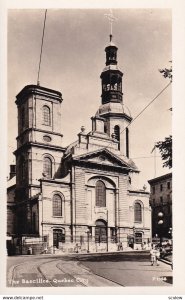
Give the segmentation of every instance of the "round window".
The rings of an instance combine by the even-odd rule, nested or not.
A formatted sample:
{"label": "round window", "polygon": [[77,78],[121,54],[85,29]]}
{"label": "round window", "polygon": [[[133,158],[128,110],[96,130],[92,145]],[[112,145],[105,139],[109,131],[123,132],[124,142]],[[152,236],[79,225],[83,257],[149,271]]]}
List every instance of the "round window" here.
{"label": "round window", "polygon": [[51,142],[51,137],[46,135],[44,137],[43,135],[43,140],[47,142]]}

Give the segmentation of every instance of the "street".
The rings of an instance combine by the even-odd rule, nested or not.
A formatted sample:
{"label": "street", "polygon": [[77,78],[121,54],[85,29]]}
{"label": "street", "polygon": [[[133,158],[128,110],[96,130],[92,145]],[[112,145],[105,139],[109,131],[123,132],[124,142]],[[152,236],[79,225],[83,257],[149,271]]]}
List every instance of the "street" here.
{"label": "street", "polygon": [[124,252],[126,253],[100,254],[87,254],[59,255],[18,256],[7,257],[7,286],[12,287],[86,287],[96,287],[109,286],[113,287],[126,286],[172,286],[172,273],[171,266],[161,262],[159,266],[151,266],[149,253],[143,252]]}

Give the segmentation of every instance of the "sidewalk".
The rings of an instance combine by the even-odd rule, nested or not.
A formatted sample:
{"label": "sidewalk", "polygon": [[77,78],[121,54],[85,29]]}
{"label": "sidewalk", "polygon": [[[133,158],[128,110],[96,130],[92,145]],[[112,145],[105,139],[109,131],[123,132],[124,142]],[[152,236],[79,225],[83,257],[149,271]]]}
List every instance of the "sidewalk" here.
{"label": "sidewalk", "polygon": [[167,264],[172,266],[173,268],[173,261],[170,261],[164,258],[160,258],[159,260]]}
{"label": "sidewalk", "polygon": [[40,257],[55,256],[71,256],[92,255],[111,255],[115,255],[127,253],[134,253],[138,254],[143,253],[148,253],[149,255],[149,250],[142,250],[126,249],[121,251],[105,252],[101,252],[103,251],[97,252],[79,252],[75,253],[61,252],[49,253],[35,254],[27,255],[29,254],[24,255],[20,255],[10,256],[9,257],[21,256],[26,257],[37,257],[42,256]]}

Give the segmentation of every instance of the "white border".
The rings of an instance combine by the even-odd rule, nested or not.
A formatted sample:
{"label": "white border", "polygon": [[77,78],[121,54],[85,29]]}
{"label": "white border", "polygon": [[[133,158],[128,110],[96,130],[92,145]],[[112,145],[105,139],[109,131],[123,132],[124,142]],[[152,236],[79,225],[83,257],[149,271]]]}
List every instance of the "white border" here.
{"label": "white border", "polygon": [[174,266],[174,283],[172,287],[142,287],[106,288],[87,288],[83,289],[79,288],[36,288],[32,289],[26,288],[6,288],[5,282],[6,278],[6,255],[3,242],[1,245],[1,268],[0,277],[1,291],[3,294],[16,295],[36,294],[40,295],[69,294],[101,294],[148,295],[169,295],[185,294],[185,286],[184,282],[185,274],[185,241],[185,236],[184,232],[185,228],[185,162],[184,137],[185,119],[184,115],[185,109],[185,85],[184,81],[185,59],[185,1],[181,0],[172,1],[158,0],[135,0],[115,1],[105,0],[107,1],[98,0],[80,1],[76,0],[64,1],[60,0],[42,1],[36,0],[28,1],[22,0],[9,1],[3,0],[0,4],[0,35],[1,52],[0,91],[1,98],[0,107],[0,116],[1,124],[0,128],[1,142],[1,147],[0,151],[1,163],[0,179],[1,185],[1,193],[0,197],[3,207],[3,214],[1,211],[1,236],[5,241],[6,223],[6,180],[7,156],[6,152],[7,138],[6,126],[7,120],[7,70],[6,66],[7,56],[7,9],[36,8],[130,8],[172,8],[173,18],[173,70],[174,75],[173,88],[173,114],[174,158],[173,187],[173,199],[174,231]]}

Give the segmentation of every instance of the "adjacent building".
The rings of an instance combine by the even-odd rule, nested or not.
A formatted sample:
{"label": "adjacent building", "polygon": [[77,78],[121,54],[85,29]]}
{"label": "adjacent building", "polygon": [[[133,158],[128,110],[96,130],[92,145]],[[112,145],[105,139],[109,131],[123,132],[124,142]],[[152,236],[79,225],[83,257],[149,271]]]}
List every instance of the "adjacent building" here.
{"label": "adjacent building", "polygon": [[[133,119],[125,108],[123,98],[123,74],[117,63],[117,47],[112,41],[112,35],[110,41],[105,49],[106,55],[106,64],[100,76],[101,80],[102,91],[100,107],[92,118],[92,129],[88,133],[83,126],[77,136],[77,140],[66,147],[63,146],[63,136],[61,128],[61,117],[62,94],[58,91],[37,85],[29,85],[24,87],[16,97],[16,103],[18,111],[18,125],[17,148],[14,153],[16,158],[16,177],[14,211],[14,226],[16,250],[25,253],[31,244],[34,252],[41,252],[46,245],[49,252],[53,248],[59,251],[116,251],[121,244],[123,248],[132,247],[139,249],[148,245],[151,237],[151,209],[149,203],[149,192],[137,187],[137,178],[139,174],[139,170],[130,156],[129,130],[128,126]],[[10,213],[7,218],[13,218]]]}
{"label": "adjacent building", "polygon": [[[162,236],[167,238],[171,238],[172,220],[172,173],[169,173],[162,176],[149,180],[148,183],[150,184],[151,194],[150,199],[150,203],[152,210],[152,236],[155,237],[160,234],[160,230],[162,235]],[[162,226],[158,223],[160,219],[163,221]],[[162,212],[163,216],[159,218],[158,214]]]}

